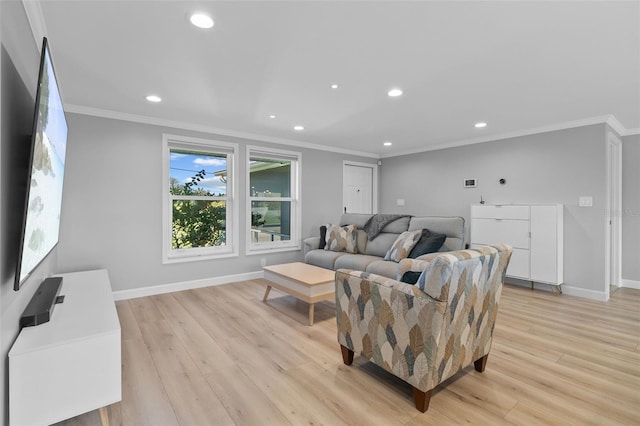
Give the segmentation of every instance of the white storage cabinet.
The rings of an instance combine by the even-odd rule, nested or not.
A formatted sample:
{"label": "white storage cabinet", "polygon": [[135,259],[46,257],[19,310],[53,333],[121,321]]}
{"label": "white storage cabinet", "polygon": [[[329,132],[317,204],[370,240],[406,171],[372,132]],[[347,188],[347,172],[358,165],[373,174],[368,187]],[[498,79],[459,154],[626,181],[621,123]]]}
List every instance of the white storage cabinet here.
{"label": "white storage cabinet", "polygon": [[507,243],[513,247],[513,254],[505,275],[511,277],[531,281],[532,288],[534,282],[556,285],[558,292],[563,281],[563,204],[521,205],[488,205],[472,204],[471,209],[471,246]]}

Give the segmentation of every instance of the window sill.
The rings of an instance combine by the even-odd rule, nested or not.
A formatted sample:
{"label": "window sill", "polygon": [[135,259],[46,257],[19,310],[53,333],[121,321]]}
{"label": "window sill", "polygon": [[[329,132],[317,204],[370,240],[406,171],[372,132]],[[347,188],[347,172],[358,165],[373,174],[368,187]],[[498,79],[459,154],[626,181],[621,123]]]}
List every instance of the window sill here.
{"label": "window sill", "polygon": [[175,256],[163,257],[162,263],[165,264],[181,263],[190,262],[200,261],[221,259],[225,258],[238,257],[238,252],[230,252],[228,253],[213,254],[199,255],[195,255]]}
{"label": "window sill", "polygon": [[288,252],[295,251],[301,251],[301,245],[299,244],[283,247],[277,247],[272,246],[266,247],[260,247],[250,248],[246,250],[245,254],[246,256],[267,254],[274,253]]}

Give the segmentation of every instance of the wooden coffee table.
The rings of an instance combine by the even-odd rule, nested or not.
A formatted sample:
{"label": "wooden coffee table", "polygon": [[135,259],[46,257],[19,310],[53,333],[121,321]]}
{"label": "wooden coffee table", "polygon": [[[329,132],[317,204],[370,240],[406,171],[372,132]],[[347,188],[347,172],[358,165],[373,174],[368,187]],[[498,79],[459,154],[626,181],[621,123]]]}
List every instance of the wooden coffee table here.
{"label": "wooden coffee table", "polygon": [[263,299],[263,303],[267,300],[271,288],[275,288],[295,297],[300,300],[309,303],[309,326],[313,325],[314,311],[314,305],[318,302],[331,299],[335,297],[334,271],[299,262],[268,266],[263,267],[264,274],[264,278],[269,281]]}

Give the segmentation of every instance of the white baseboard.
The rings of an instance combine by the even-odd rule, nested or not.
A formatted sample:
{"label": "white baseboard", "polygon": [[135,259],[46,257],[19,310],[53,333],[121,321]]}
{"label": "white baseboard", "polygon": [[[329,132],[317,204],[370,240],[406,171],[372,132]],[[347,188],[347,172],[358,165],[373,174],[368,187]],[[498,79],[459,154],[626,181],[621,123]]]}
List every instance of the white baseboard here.
{"label": "white baseboard", "polygon": [[608,298],[605,292],[601,291],[590,290],[577,287],[563,285],[561,286],[563,294],[585,298],[600,301],[607,301]]}
{"label": "white baseboard", "polygon": [[151,286],[128,290],[115,291],[113,294],[114,300],[124,300],[155,295],[181,291],[211,286],[214,286],[248,280],[263,278],[263,271],[253,272],[210,278],[174,283]]}
{"label": "white baseboard", "polygon": [[621,279],[620,283],[620,287],[638,289],[640,289],[640,281],[634,280],[625,279]]}

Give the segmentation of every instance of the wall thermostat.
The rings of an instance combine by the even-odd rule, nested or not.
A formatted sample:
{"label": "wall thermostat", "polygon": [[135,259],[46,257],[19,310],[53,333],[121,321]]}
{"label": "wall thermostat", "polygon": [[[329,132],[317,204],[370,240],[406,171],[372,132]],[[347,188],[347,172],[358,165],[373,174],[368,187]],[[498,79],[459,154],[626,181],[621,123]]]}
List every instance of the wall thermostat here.
{"label": "wall thermostat", "polygon": [[474,178],[470,179],[465,179],[463,185],[466,188],[475,188],[477,185],[477,180]]}

